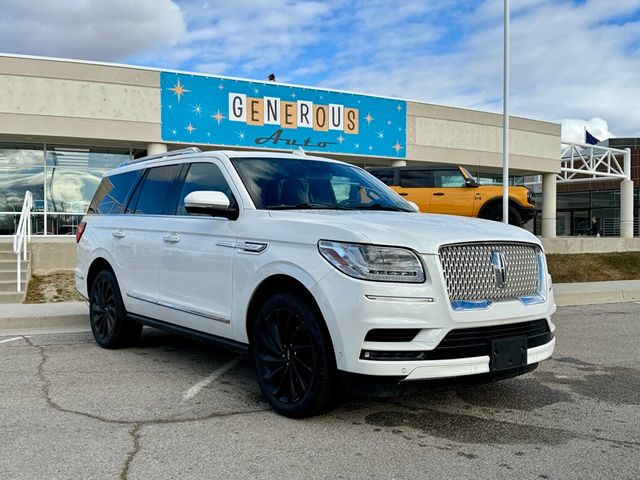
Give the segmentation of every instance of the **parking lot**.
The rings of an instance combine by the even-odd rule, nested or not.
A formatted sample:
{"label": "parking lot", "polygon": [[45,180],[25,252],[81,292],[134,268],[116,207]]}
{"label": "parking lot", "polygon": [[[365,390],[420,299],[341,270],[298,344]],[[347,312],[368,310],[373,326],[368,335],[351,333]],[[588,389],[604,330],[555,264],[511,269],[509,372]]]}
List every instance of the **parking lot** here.
{"label": "parking lot", "polygon": [[640,454],[640,303],[561,308],[555,316],[558,341],[554,358],[526,376],[482,386],[440,390],[434,384],[399,392],[389,387],[352,387],[340,408],[325,416],[295,421],[277,415],[263,402],[246,359],[193,341],[147,329],[136,347],[112,351],[99,349],[89,332],[0,337],[0,478],[522,478],[545,479],[592,478],[640,478]]}

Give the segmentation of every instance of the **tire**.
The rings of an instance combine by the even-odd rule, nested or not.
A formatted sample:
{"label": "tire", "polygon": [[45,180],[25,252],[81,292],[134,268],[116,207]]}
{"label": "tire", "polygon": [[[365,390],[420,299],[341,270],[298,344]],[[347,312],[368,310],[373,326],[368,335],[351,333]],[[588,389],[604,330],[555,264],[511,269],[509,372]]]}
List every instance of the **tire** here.
{"label": "tire", "polygon": [[91,329],[95,340],[101,347],[109,349],[120,347],[137,339],[142,331],[143,325],[127,318],[127,314],[122,299],[119,287],[114,273],[109,270],[102,270],[95,278],[91,287],[89,299]]}
{"label": "tire", "polygon": [[338,395],[338,384],[334,353],[329,339],[324,335],[319,322],[322,321],[306,301],[291,293],[281,293],[275,295],[264,304],[257,316],[252,335],[251,357],[261,391],[272,408],[282,415],[293,418],[301,418],[322,414],[332,409],[337,405]]}
{"label": "tire", "polygon": [[[502,205],[500,204],[498,205],[494,205],[487,210],[485,214],[482,215],[482,219],[483,218],[496,221],[502,221],[503,217],[502,212]],[[521,215],[517,208],[513,206],[509,206],[509,224],[515,226],[522,227],[523,224]]]}

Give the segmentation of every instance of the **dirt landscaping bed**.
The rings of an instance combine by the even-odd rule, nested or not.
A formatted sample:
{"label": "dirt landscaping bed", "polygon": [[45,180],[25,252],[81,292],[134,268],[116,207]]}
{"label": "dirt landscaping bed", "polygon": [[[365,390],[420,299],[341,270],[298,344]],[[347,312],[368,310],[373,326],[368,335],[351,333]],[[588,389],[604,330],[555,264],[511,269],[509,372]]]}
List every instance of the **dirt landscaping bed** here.
{"label": "dirt landscaping bed", "polygon": [[49,275],[41,276],[33,275],[30,281],[25,303],[52,303],[74,301],[81,301],[82,299],[75,290],[75,285],[74,272],[70,271],[60,271]]}

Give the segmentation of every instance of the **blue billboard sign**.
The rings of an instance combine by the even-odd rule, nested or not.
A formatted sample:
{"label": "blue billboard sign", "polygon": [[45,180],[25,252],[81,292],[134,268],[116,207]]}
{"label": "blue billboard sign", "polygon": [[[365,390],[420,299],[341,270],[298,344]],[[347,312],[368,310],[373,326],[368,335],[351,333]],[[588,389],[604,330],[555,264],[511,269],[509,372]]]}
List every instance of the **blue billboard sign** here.
{"label": "blue billboard sign", "polygon": [[300,147],[309,152],[329,153],[404,158],[406,153],[406,101],[371,96],[262,82],[168,72],[161,72],[161,102],[162,140],[168,142],[206,144],[235,147],[294,150]]}

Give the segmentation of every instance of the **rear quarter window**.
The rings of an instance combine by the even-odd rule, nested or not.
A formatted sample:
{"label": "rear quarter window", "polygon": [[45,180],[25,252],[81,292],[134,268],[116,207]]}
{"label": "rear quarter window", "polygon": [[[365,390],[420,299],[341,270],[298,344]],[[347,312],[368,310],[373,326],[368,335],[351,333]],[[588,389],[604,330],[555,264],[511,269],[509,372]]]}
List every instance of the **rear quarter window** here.
{"label": "rear quarter window", "polygon": [[88,214],[119,214],[124,212],[128,197],[142,174],[141,169],[112,175],[103,178],[99,186],[88,209]]}
{"label": "rear quarter window", "polygon": [[400,170],[400,186],[406,188],[414,188],[429,187],[429,170]]}

